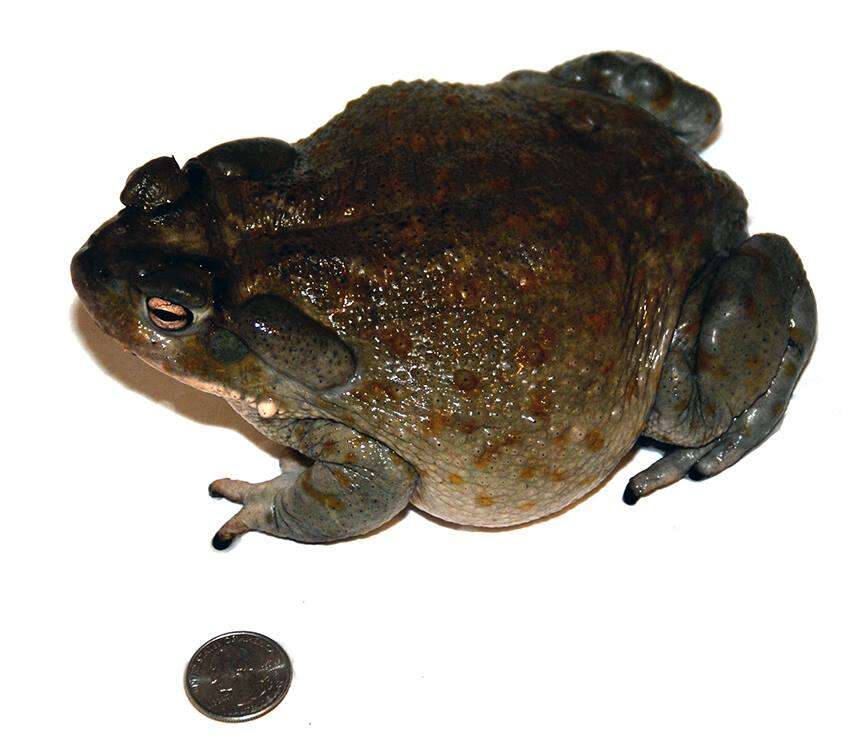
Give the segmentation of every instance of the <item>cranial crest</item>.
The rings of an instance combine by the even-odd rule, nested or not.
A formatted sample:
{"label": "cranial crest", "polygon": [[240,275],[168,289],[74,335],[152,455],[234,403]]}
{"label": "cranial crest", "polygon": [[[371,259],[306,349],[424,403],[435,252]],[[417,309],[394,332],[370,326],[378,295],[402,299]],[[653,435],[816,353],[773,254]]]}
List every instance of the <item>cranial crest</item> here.
{"label": "cranial crest", "polygon": [[278,139],[259,137],[226,142],[211,149],[194,158],[189,164],[194,164],[204,168],[209,175],[222,178],[263,179],[270,175],[290,169],[294,165],[298,155],[296,150],[288,143]]}
{"label": "cranial crest", "polygon": [[133,171],[129,176],[120,197],[124,206],[147,212],[159,206],[175,202],[183,196],[188,188],[188,180],[173,157],[165,156],[151,160]]}

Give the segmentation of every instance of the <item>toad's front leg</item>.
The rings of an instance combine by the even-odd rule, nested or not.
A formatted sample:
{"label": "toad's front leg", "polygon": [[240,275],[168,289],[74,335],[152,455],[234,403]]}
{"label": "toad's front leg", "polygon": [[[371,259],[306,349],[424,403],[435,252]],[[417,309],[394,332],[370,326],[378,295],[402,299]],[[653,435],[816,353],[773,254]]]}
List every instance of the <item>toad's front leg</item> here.
{"label": "toad's front leg", "polygon": [[215,481],[210,487],[211,495],[242,504],[242,508],[218,531],[213,540],[214,548],[224,549],[239,535],[249,531],[259,531],[300,542],[315,543],[331,542],[365,534],[382,525],[405,508],[418,480],[415,469],[385,445],[344,425],[330,421],[310,419],[295,421],[290,430],[289,445],[313,462],[307,467],[283,466],[283,473],[272,480],[256,484],[224,479]]}

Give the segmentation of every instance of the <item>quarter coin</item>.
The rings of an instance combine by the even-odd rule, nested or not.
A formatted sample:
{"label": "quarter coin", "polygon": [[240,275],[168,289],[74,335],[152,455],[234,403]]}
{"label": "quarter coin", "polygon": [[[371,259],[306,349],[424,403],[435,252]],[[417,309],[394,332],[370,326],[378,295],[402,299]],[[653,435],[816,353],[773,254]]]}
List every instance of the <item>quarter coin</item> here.
{"label": "quarter coin", "polygon": [[199,648],[188,663],[185,674],[185,686],[187,694],[194,706],[207,716],[220,721],[237,722],[255,719],[273,709],[285,697],[292,678],[292,668],[289,657],[280,645],[268,637],[254,632],[236,631],[214,637]]}

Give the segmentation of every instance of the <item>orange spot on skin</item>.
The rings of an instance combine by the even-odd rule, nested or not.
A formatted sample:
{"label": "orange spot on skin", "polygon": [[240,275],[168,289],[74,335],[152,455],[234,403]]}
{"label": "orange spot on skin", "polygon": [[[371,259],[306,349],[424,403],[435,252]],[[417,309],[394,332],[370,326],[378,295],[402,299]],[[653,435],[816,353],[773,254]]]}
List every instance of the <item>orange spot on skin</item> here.
{"label": "orange spot on skin", "polygon": [[589,431],[586,435],[584,441],[586,447],[592,452],[598,452],[605,446],[605,440],[604,436],[600,430],[595,428]]}
{"label": "orange spot on skin", "polygon": [[586,326],[596,332],[605,332],[609,329],[610,319],[608,313],[602,312],[595,312],[586,315],[584,319]]}
{"label": "orange spot on skin", "polygon": [[543,389],[538,388],[530,394],[529,399],[528,412],[535,417],[548,417],[551,412],[550,408],[551,404],[551,395]]}
{"label": "orange spot on skin", "polygon": [[349,465],[356,464],[357,458],[354,453],[349,452],[343,456],[342,462]]}
{"label": "orange spot on skin", "polygon": [[454,386],[472,398],[477,395],[480,382],[478,376],[471,370],[459,368],[455,371],[453,377]]}
{"label": "orange spot on skin", "polygon": [[554,467],[547,472],[545,477],[552,481],[561,482],[567,480],[570,476],[566,472],[561,470],[556,467]]}
{"label": "orange spot on skin", "polygon": [[494,503],[494,499],[490,496],[485,494],[478,494],[475,499],[478,506],[485,507],[489,507]]}
{"label": "orange spot on skin", "polygon": [[450,419],[449,415],[446,414],[435,408],[433,408],[430,413],[429,419],[426,423],[426,427],[429,433],[433,436],[439,435],[447,426]]}
{"label": "orange spot on skin", "polygon": [[475,465],[479,468],[483,468],[487,466],[495,455],[503,449],[521,443],[523,437],[518,434],[508,433],[506,436],[488,445],[475,459]]}
{"label": "orange spot on skin", "polygon": [[379,338],[390,350],[396,356],[404,359],[410,352],[413,346],[413,342],[409,334],[398,330],[390,330],[379,333]]}
{"label": "orange spot on skin", "polygon": [[448,480],[451,484],[456,485],[460,485],[464,483],[464,478],[460,475],[456,473],[450,473],[448,476]]}
{"label": "orange spot on skin", "polygon": [[479,426],[479,424],[471,420],[464,419],[459,421],[454,424],[454,428],[466,435],[469,435],[476,431]]}
{"label": "orange spot on skin", "polygon": [[419,133],[414,133],[410,135],[409,144],[412,150],[416,153],[421,153],[427,148],[426,137]]}
{"label": "orange spot on skin", "polygon": [[351,480],[346,473],[342,471],[340,467],[332,467],[331,471],[334,476],[338,481],[340,485],[347,488],[351,486]]}
{"label": "orange spot on skin", "polygon": [[400,390],[398,385],[388,380],[370,380],[363,383],[353,390],[352,395],[363,401],[378,400],[385,398],[392,400],[398,399],[400,395]]}
{"label": "orange spot on skin", "polygon": [[304,478],[301,483],[301,489],[314,500],[329,509],[334,510],[339,510],[343,508],[344,504],[338,497],[320,491],[316,488]]}
{"label": "orange spot on skin", "polygon": [[531,234],[532,227],[528,220],[522,214],[516,213],[511,213],[505,218],[504,225],[506,230],[514,234],[526,237]]}
{"label": "orange spot on skin", "polygon": [[436,204],[440,204],[446,200],[448,194],[448,190],[444,185],[439,185],[436,189],[432,196],[432,202]]}
{"label": "orange spot on skin", "polygon": [[532,501],[527,501],[518,505],[519,510],[528,511],[536,507],[536,502]]}
{"label": "orange spot on skin", "polygon": [[563,446],[569,438],[572,428],[570,427],[566,427],[553,437],[552,443],[557,446]]}
{"label": "orange spot on skin", "polygon": [[519,477],[524,480],[529,480],[533,478],[536,472],[535,468],[529,466],[521,469]]}
{"label": "orange spot on skin", "polygon": [[590,475],[583,478],[578,481],[577,485],[581,487],[585,486],[589,486],[595,482],[597,478],[593,475]]}
{"label": "orange spot on skin", "polygon": [[729,371],[722,365],[722,358],[716,357],[706,352],[699,352],[697,359],[697,371],[702,374],[712,374],[720,378],[724,378],[729,377]]}

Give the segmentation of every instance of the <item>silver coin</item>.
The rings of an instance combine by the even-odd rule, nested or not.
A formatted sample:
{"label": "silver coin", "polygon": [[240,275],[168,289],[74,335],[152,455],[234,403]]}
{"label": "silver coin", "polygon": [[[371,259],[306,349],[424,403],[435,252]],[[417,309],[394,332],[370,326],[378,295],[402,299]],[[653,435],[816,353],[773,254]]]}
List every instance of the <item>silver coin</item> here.
{"label": "silver coin", "polygon": [[215,637],[199,648],[188,663],[185,674],[185,686],[187,694],[194,706],[207,716],[220,721],[237,722],[255,719],[273,709],[284,697],[291,683],[292,669],[289,657],[278,643],[261,634],[245,631],[237,631]]}

